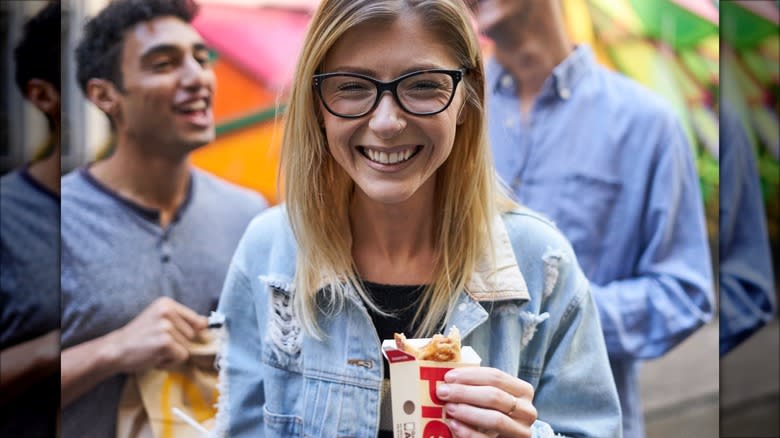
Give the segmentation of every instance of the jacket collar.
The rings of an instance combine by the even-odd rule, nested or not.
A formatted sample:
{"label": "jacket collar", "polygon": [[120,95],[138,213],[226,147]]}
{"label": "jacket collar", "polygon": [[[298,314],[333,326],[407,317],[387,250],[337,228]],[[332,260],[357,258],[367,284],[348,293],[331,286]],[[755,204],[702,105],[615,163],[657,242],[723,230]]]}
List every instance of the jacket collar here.
{"label": "jacket collar", "polygon": [[466,284],[466,293],[476,301],[499,301],[515,299],[530,299],[526,282],[517,264],[514,252],[503,220],[498,215],[494,221],[492,229],[493,257],[488,252],[482,255],[473,274]]}

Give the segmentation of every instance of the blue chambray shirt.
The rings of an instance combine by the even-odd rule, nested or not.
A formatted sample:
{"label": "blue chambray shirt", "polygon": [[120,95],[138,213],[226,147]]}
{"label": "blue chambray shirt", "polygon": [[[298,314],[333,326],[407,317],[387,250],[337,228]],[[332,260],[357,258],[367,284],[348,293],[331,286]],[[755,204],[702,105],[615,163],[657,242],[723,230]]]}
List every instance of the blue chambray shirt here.
{"label": "blue chambray shirt", "polygon": [[580,45],[548,76],[526,121],[522,120],[514,79],[493,59],[488,62],[487,84],[489,131],[497,171],[521,203],[551,218],[571,242],[585,274],[589,279],[598,308],[623,413],[624,436],[630,438],[644,436],[637,377],[639,360],[660,357],[712,318],[714,297],[711,267],[701,196],[690,147],[671,109],[661,99],[631,80],[597,65],[589,47]]}
{"label": "blue chambray shirt", "polygon": [[765,213],[756,164],[751,144],[736,112],[726,104],[721,109],[720,176],[719,231],[719,268],[720,302],[719,310],[720,356],[726,354],[770,321],[777,310],[774,287],[774,279]]}

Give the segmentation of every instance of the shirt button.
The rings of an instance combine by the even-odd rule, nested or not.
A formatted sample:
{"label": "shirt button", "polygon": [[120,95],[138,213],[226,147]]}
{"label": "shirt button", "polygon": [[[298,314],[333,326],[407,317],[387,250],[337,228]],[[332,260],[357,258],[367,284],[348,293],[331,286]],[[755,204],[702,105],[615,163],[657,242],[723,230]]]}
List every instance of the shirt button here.
{"label": "shirt button", "polygon": [[460,303],[458,306],[458,310],[461,311],[465,311],[467,307],[467,304],[465,303]]}
{"label": "shirt button", "polygon": [[559,92],[560,97],[564,100],[568,100],[570,98],[571,94],[570,90],[567,88],[562,88]]}
{"label": "shirt button", "polygon": [[170,260],[170,256],[167,254],[165,254],[161,256],[161,261],[164,263],[168,263]]}
{"label": "shirt button", "polygon": [[500,81],[501,87],[505,89],[509,89],[513,86],[513,82],[514,82],[511,76],[507,74],[503,75]]}

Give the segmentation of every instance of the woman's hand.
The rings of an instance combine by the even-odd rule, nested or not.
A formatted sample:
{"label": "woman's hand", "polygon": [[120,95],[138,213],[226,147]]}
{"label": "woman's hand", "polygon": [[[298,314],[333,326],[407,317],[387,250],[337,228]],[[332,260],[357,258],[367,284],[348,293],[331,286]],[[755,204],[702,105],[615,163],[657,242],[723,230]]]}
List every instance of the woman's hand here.
{"label": "woman's hand", "polygon": [[532,403],[534,392],[533,387],[528,383],[494,368],[482,367],[464,367],[450,370],[445,376],[445,382],[438,385],[436,394],[438,398],[445,402],[445,407],[451,429],[458,438],[487,437],[515,437],[530,438],[532,425],[537,417],[537,412]]}

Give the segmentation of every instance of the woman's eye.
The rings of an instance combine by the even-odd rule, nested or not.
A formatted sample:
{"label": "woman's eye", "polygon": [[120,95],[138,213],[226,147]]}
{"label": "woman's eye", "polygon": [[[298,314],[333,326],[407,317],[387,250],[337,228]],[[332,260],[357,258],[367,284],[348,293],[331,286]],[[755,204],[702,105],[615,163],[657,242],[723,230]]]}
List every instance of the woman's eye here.
{"label": "woman's eye", "polygon": [[345,84],[341,84],[338,88],[339,91],[363,91],[368,90],[368,88],[365,84],[357,83],[343,83]]}
{"label": "woman's eye", "polygon": [[430,90],[442,88],[442,84],[436,82],[430,81],[420,81],[413,83],[410,88],[413,89],[426,90]]}

